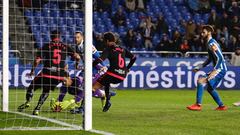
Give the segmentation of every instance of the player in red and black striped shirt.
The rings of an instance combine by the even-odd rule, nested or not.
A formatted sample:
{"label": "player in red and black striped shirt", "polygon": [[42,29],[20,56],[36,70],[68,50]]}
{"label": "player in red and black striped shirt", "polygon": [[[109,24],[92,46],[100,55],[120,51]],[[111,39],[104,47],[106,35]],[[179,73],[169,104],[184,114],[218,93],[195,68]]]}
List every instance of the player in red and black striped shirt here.
{"label": "player in red and black striped shirt", "polygon": [[[136,58],[131,52],[126,49],[121,47],[116,44],[115,36],[110,32],[108,32],[104,34],[104,41],[106,45],[106,47],[101,56],[93,62],[93,67],[95,66],[106,59],[108,59],[110,63],[110,66],[105,74],[100,77],[93,86],[93,91],[94,91],[105,86],[106,100],[105,106],[104,106],[103,110],[104,112],[108,111],[111,106],[109,92],[109,88],[111,83],[116,84],[122,82],[125,78],[130,69],[134,63],[136,59]],[[130,60],[129,64],[126,67],[126,62],[125,58],[129,58]]]}
{"label": "player in red and black striped shirt", "polygon": [[78,61],[80,60],[80,56],[76,53],[73,51],[71,47],[66,45],[60,41],[60,34],[58,31],[54,31],[51,33],[51,37],[52,41],[49,43],[44,45],[38,53],[33,66],[29,75],[30,76],[34,75],[35,68],[39,65],[39,64],[41,60],[43,64],[43,68],[42,70],[34,79],[31,83],[27,90],[26,97],[26,102],[17,108],[20,111],[30,106],[29,102],[30,102],[33,96],[33,92],[37,89],[42,88],[43,90],[38,102],[38,103],[33,112],[33,115],[38,115],[41,107],[44,102],[47,98],[49,94],[50,90],[54,90],[57,85],[62,82],[66,84],[67,85],[69,84],[71,80],[68,76],[68,73],[64,70],[66,57],[69,56]]}

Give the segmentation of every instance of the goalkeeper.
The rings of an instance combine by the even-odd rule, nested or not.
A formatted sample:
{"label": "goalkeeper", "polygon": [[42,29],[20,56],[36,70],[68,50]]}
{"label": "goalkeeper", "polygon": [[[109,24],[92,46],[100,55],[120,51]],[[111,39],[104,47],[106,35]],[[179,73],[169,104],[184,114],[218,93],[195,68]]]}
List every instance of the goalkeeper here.
{"label": "goalkeeper", "polygon": [[[84,97],[83,84],[84,84],[83,77],[79,76],[77,76],[71,78],[71,85],[68,87],[65,85],[60,88],[60,93],[57,99],[58,100],[52,99],[50,104],[51,108],[54,112],[59,112],[63,110],[71,109],[71,112],[74,113],[81,113],[83,110],[83,101]],[[102,102],[102,105],[104,105],[105,97],[105,91],[101,89],[99,89],[95,91],[92,96],[96,98],[100,98]],[[74,99],[67,100],[63,100],[67,93],[74,96]],[[101,73],[97,73],[99,74],[95,74],[95,76],[93,82],[94,82],[99,78]],[[116,94],[116,93],[111,91],[110,94],[110,96],[115,96]]]}

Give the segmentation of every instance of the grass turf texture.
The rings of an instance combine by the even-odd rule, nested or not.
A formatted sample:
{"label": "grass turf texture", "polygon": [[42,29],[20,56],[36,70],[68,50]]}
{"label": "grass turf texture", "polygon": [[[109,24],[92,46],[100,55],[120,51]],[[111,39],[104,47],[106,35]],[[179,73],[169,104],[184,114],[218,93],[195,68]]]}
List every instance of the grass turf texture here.
{"label": "grass turf texture", "polygon": [[[214,110],[217,106],[208,93],[205,92],[203,100],[203,110],[199,112],[186,110],[186,106],[193,104],[195,100],[196,95],[195,91],[187,90],[125,90],[123,91],[117,91],[117,96],[112,98],[112,106],[109,112],[105,113],[101,112],[101,104],[99,99],[93,99],[93,128],[96,129],[110,132],[122,135],[150,135],[155,134],[178,135],[222,135],[228,134],[229,135],[238,135],[240,127],[239,123],[240,115],[240,108],[231,106],[233,102],[240,100],[240,91],[229,90],[227,91],[219,91],[220,94],[225,104],[229,106],[229,110],[220,112]],[[62,120],[66,122],[81,125],[81,115],[73,115],[66,112],[54,113],[49,110],[49,101],[51,97],[57,97],[57,89],[54,93],[53,91],[50,96],[42,108],[43,112],[39,115]],[[12,90],[10,93],[10,108],[14,109],[24,101],[25,96],[25,92],[20,90]],[[39,97],[39,91],[38,90],[34,96],[34,101],[31,105],[31,108],[27,109],[26,113],[32,114],[33,106],[34,108]],[[21,131],[16,134],[39,134],[46,131]],[[62,133],[81,134],[79,131],[56,131]],[[14,131],[0,131],[0,134],[10,133],[14,134]],[[50,135],[54,135],[55,131],[48,131]],[[1,121],[5,118],[0,113],[0,115]],[[1,122],[0,125],[5,126],[5,122]],[[50,123],[48,126],[52,126]]]}

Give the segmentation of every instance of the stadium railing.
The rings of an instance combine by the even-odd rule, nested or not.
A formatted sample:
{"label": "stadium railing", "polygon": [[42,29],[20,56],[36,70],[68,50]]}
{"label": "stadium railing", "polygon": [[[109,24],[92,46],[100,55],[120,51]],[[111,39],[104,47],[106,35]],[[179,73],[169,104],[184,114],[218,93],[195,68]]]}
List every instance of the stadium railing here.
{"label": "stadium railing", "polygon": [[[184,56],[185,57],[190,57],[192,55],[206,55],[209,53],[207,52],[200,52],[192,51],[188,51],[190,52],[186,52]],[[229,56],[234,52],[223,52],[223,55],[225,55]]]}
{"label": "stadium railing", "polygon": [[[21,57],[22,56],[20,51],[18,50],[9,50],[10,57],[14,55],[14,56],[19,57]],[[0,50],[0,54],[2,55],[2,50]]]}

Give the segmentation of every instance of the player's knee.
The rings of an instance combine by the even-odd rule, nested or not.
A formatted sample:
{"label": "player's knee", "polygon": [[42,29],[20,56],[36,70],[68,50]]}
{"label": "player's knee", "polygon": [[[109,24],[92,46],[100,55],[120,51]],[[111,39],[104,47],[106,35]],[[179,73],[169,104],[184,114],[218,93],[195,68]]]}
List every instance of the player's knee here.
{"label": "player's knee", "polygon": [[203,84],[204,82],[204,78],[200,78],[196,81],[200,84]]}

